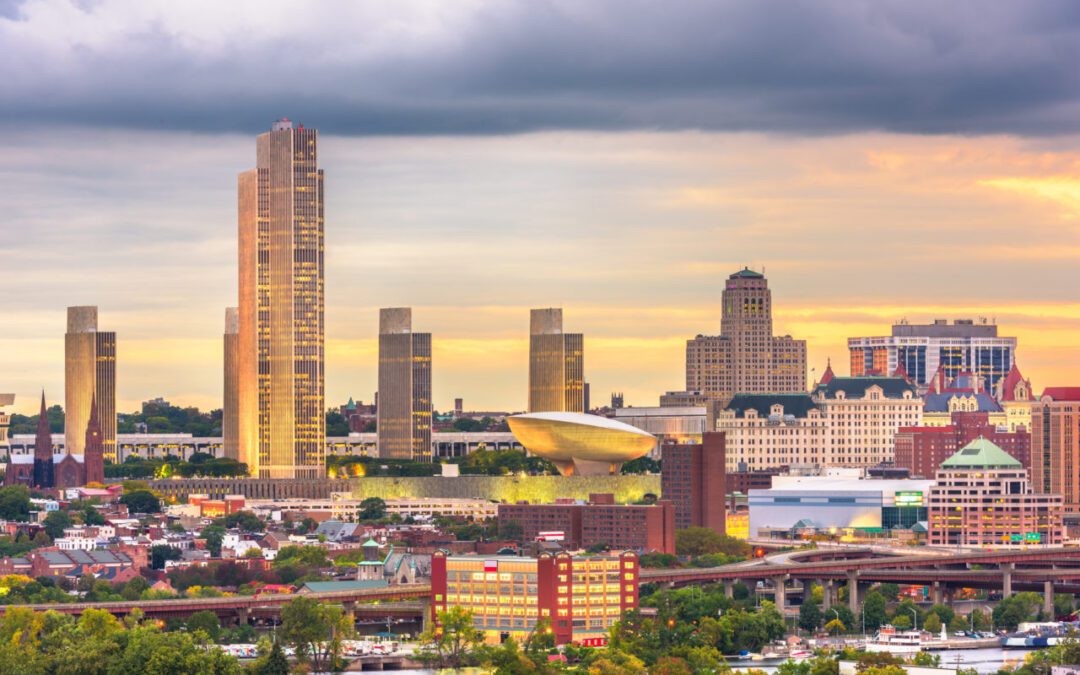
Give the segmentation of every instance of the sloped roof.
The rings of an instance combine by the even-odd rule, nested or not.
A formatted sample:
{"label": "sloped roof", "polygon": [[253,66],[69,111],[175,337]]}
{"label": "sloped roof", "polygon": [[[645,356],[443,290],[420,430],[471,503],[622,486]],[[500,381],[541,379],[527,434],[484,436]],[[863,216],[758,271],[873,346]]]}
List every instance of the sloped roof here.
{"label": "sloped roof", "polygon": [[990,468],[1021,468],[1022,464],[995,444],[981,437],[974,440],[942,463],[941,469]]}
{"label": "sloped roof", "polygon": [[[1002,383],[1001,401],[1015,401],[1015,389],[1018,384],[1026,381],[1019,370],[1015,362],[1014,362],[1010,370],[1007,374]],[[1029,398],[1033,393],[1030,389],[1030,383],[1027,387]]]}
{"label": "sloped roof", "polygon": [[837,392],[844,391],[847,398],[856,399],[865,397],[867,389],[873,386],[877,386],[881,388],[886,398],[895,399],[903,398],[904,392],[909,392],[913,399],[917,394],[914,386],[900,377],[864,376],[862,377],[834,377],[828,382],[819,383],[814,392],[831,399],[836,397]]}
{"label": "sloped roof", "polygon": [[808,416],[809,411],[818,407],[809,394],[736,394],[724,409],[734,411],[738,417],[745,416],[746,411],[752,409],[756,411],[759,416],[766,417],[771,414],[770,408],[776,404],[783,406],[783,415],[793,415],[798,418],[804,418]]}
{"label": "sloped roof", "polygon": [[949,412],[949,401],[954,397],[969,399],[975,398],[978,412],[999,412],[1003,409],[988,393],[984,391],[977,394],[970,391],[947,391],[939,393],[929,392],[924,398],[924,412]]}
{"label": "sloped roof", "polygon": [[307,582],[302,588],[314,593],[363,590],[386,587],[388,585],[387,581],[379,579],[380,580],[351,580],[339,581]]}
{"label": "sloped roof", "polygon": [[1075,386],[1071,387],[1047,387],[1043,393],[1043,397],[1048,397],[1056,401],[1080,401],[1080,386]]}
{"label": "sloped roof", "polygon": [[820,379],[819,384],[827,384],[834,379],[835,375],[831,367],[831,359],[827,362],[827,367]]}
{"label": "sloped roof", "polygon": [[764,275],[755,271],[751,270],[747,267],[744,268],[730,275],[728,279],[744,278],[763,279]]}

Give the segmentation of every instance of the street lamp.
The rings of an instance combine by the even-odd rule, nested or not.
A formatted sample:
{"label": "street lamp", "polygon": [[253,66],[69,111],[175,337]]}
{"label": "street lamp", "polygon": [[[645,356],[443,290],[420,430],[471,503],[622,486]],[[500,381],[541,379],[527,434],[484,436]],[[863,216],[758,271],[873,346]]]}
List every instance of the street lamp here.
{"label": "street lamp", "polygon": [[917,612],[916,608],[912,607],[909,608],[913,615],[913,624],[914,630],[918,630],[917,619]]}

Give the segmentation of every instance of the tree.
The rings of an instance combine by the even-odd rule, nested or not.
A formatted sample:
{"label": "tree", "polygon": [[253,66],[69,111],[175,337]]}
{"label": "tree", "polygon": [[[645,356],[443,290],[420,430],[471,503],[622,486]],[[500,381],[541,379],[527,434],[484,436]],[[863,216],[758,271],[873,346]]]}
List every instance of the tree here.
{"label": "tree", "polygon": [[148,514],[160,512],[161,508],[159,499],[149,490],[137,490],[126,493],[120,498],[120,502],[126,505],[131,513],[144,513]]}
{"label": "tree", "polygon": [[121,592],[122,597],[126,600],[138,600],[142,595],[142,593],[150,588],[150,584],[148,580],[141,576],[136,576],[127,582]]}
{"label": "tree", "polygon": [[655,474],[660,473],[660,462],[657,461],[647,456],[644,456],[624,463],[621,468],[621,474]]}
{"label": "tree", "polygon": [[436,625],[421,634],[419,641],[429,656],[442,668],[457,668],[469,665],[472,650],[483,642],[483,634],[475,628],[472,613],[458,606],[454,606],[449,609],[438,613]]}
{"label": "tree", "polygon": [[299,660],[305,662],[310,658],[315,671],[324,671],[336,668],[342,652],[341,642],[350,635],[352,628],[340,607],[325,605],[312,598],[306,597],[299,597],[282,607],[279,635],[284,642],[293,647]]}
{"label": "tree", "polygon": [[843,632],[847,630],[846,626],[838,619],[833,619],[823,626],[832,636]]}
{"label": "tree", "polygon": [[0,488],[0,519],[11,521],[26,521],[29,517],[31,505],[29,491],[26,486],[17,485]]}
{"label": "tree", "polygon": [[799,624],[802,629],[809,631],[814,631],[821,625],[822,615],[821,611],[817,603],[811,597],[804,600],[800,608],[799,617]]}
{"label": "tree", "polygon": [[265,661],[256,670],[256,675],[289,675],[289,666],[288,661],[279,643],[275,641]]}
{"label": "tree", "polygon": [[992,616],[994,625],[1008,628],[1014,630],[1019,623],[1029,621],[1033,619],[1041,604],[1041,595],[1033,592],[1023,592],[1004,599],[994,608]]}
{"label": "tree", "polygon": [[214,558],[220,557],[223,538],[226,532],[225,528],[218,525],[212,525],[203,529],[201,533],[202,538],[206,541],[206,548]]}
{"label": "tree", "polygon": [[49,512],[44,520],[43,524],[45,532],[54,540],[63,537],[65,528],[70,528],[73,524],[73,520],[69,514],[64,511],[57,510]]}
{"label": "tree", "polygon": [[690,527],[676,532],[676,553],[680,555],[697,556],[719,553],[745,558],[749,556],[750,546],[743,541],[717,532],[709,528],[699,527]]}
{"label": "tree", "polygon": [[520,523],[514,520],[506,519],[501,519],[498,524],[498,535],[500,539],[512,541],[520,541],[523,536],[523,529]]}
{"label": "tree", "polygon": [[290,565],[319,568],[329,566],[330,562],[325,549],[317,546],[302,546],[291,545],[280,548],[272,566],[279,567]]}
{"label": "tree", "polygon": [[166,561],[171,560],[179,560],[182,555],[181,549],[168,545],[163,545],[159,544],[152,547],[150,553],[151,568],[159,570],[164,569]]}
{"label": "tree", "polygon": [[942,621],[937,614],[933,613],[928,614],[923,626],[925,630],[931,633],[937,633],[941,631],[943,625]]}
{"label": "tree", "polygon": [[862,614],[864,623],[867,630],[874,630],[886,623],[886,602],[884,597],[877,591],[869,591],[864,598]]}
{"label": "tree", "polygon": [[878,584],[876,590],[884,597],[887,602],[892,602],[896,601],[899,595],[900,589],[899,585],[892,583],[881,583],[883,584]]}
{"label": "tree", "polygon": [[357,518],[362,521],[380,520],[386,517],[386,505],[384,500],[378,497],[370,497],[360,501]]}
{"label": "tree", "polygon": [[197,631],[202,631],[208,636],[210,640],[216,642],[220,636],[221,632],[221,626],[220,621],[215,613],[207,610],[203,610],[194,613],[189,617],[186,623],[187,630],[193,634]]}
{"label": "tree", "polygon": [[226,528],[237,528],[245,532],[262,532],[265,528],[263,521],[251,511],[243,510],[224,516],[223,523]]}
{"label": "tree", "polygon": [[84,504],[81,510],[79,511],[82,522],[88,526],[97,526],[106,524],[106,519],[97,508],[90,504]]}

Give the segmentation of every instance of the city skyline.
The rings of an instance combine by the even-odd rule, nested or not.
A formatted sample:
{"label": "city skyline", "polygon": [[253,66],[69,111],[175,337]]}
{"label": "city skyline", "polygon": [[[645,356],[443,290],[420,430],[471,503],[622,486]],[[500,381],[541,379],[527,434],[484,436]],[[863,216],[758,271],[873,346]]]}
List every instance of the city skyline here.
{"label": "city skyline", "polygon": [[[221,307],[236,305],[234,175],[250,165],[250,138],[283,115],[321,128],[320,161],[328,173],[326,404],[370,396],[377,386],[376,309],[411,305],[434,336],[434,405],[445,411],[460,396],[469,408],[526,409],[529,307],[562,306],[590,343],[586,376],[594,405],[621,390],[630,405],[653,405],[659,392],[682,389],[685,340],[718,332],[723,278],[745,265],[765,271],[777,298],[775,332],[807,340],[809,379],[831,359],[837,372],[846,372],[848,336],[887,334],[892,321],[996,317],[1003,333],[1019,338],[1018,363],[1037,391],[1080,379],[1080,301],[1076,293],[1076,262],[1080,255],[1080,125],[1069,67],[1080,22],[1066,3],[987,8],[963,3],[929,13],[906,4],[871,3],[860,14],[828,2],[794,9],[785,19],[816,27],[791,43],[786,21],[762,22],[759,8],[689,7],[666,14],[647,4],[612,32],[602,2],[591,12],[554,2],[543,12],[514,2],[479,13],[406,3],[394,9],[311,10],[300,42],[291,41],[295,12],[268,2],[257,23],[228,12],[215,16],[145,3],[136,12],[108,1],[89,6],[44,2],[0,7],[0,34],[21,62],[38,64],[37,80],[15,70],[1,110],[18,131],[0,138],[0,199],[11,206],[0,263],[17,272],[5,279],[6,332],[0,340],[0,367],[18,398],[11,410],[32,415],[39,390],[63,391],[63,308],[96,304],[118,335],[117,410],[128,411],[156,395],[204,408],[222,406]],[[527,65],[554,46],[595,68],[567,81],[564,97]],[[282,40],[314,59],[317,74],[289,93],[274,85],[297,68],[276,54]],[[658,24],[685,49],[659,50],[647,35]],[[760,53],[780,43],[793,55],[789,72]],[[649,47],[643,58],[596,60],[604,53],[626,54],[622,43]],[[716,43],[695,26],[730,25],[734,33]],[[910,24],[931,29],[947,53],[928,48]],[[145,86],[163,66],[168,69],[171,92]],[[424,52],[442,67],[418,68],[409,58],[414,48]],[[359,78],[371,85],[351,98],[340,93]],[[369,38],[370,52],[356,53],[354,28]],[[342,46],[334,63],[318,61],[326,47]],[[759,77],[736,78],[748,62]],[[35,96],[40,85],[63,96]],[[555,82],[568,75],[556,60]]]}

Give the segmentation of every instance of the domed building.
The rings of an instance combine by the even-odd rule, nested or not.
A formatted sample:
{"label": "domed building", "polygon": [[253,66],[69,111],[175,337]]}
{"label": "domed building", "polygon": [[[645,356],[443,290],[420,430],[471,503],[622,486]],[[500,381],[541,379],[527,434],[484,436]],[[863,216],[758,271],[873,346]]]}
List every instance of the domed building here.
{"label": "domed building", "polygon": [[511,430],[517,439],[528,451],[553,463],[563,476],[578,475],[601,475],[616,474],[623,463],[643,456],[655,448],[657,441],[656,437],[635,427],[608,418],[582,413],[558,412],[540,412],[515,415],[506,418]]}

